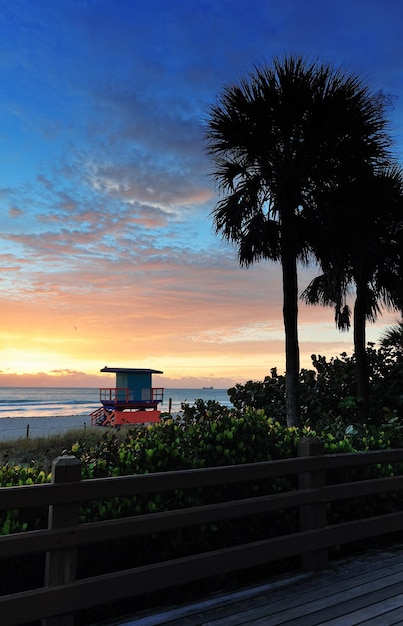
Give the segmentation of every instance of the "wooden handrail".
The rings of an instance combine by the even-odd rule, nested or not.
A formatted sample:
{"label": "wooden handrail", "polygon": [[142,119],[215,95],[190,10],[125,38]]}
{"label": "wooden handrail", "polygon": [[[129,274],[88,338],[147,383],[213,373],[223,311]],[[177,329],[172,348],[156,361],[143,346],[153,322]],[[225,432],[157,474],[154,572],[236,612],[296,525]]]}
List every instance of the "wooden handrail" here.
{"label": "wooden handrail", "polygon": [[[53,462],[53,484],[1,488],[0,509],[9,509],[50,505],[49,529],[0,536],[0,554],[5,558],[37,552],[47,552],[47,564],[43,588],[0,597],[1,626],[17,626],[41,618],[44,626],[74,623],[74,612],[103,603],[142,594],[217,574],[270,562],[290,556],[301,555],[303,567],[313,570],[326,567],[327,551],[330,546],[368,537],[394,532],[402,527],[403,515],[401,511],[349,521],[329,526],[326,519],[326,503],[367,495],[403,490],[403,475],[338,484],[326,484],[327,470],[383,463],[403,462],[403,449],[332,455],[325,455],[318,440],[305,440],[299,447],[299,458],[269,462],[80,481],[77,472],[77,459],[73,457],[60,457]],[[271,511],[283,511],[292,508],[300,509],[300,527],[299,532],[179,558],[75,581],[75,556],[78,547],[119,538],[127,538],[227,520],[234,520]],[[227,501],[128,517],[121,519],[79,524],[77,516],[78,502],[217,485],[242,483],[276,477],[297,476],[296,489],[288,492]]]}

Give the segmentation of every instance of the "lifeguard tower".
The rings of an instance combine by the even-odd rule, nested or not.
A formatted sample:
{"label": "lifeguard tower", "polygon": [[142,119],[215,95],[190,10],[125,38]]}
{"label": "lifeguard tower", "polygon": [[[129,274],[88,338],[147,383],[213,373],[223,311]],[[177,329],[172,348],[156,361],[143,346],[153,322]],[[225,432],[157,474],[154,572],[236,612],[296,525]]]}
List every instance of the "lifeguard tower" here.
{"label": "lifeguard tower", "polygon": [[155,422],[160,421],[160,412],[157,405],[163,401],[164,388],[152,388],[152,374],[162,374],[163,372],[151,369],[110,367],[105,366],[100,372],[116,373],[116,386],[111,388],[100,388],[100,401],[102,406],[90,415],[92,425],[118,427],[125,425]]}

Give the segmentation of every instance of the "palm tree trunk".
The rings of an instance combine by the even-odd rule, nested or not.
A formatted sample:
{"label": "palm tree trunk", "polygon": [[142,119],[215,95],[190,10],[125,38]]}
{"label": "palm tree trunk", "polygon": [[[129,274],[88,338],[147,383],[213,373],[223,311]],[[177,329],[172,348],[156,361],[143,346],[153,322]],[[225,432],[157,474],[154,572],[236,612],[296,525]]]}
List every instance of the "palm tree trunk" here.
{"label": "palm tree trunk", "polygon": [[300,364],[297,323],[298,319],[298,290],[297,267],[296,254],[286,246],[283,246],[282,255],[283,299],[283,314],[285,333],[286,380],[286,417],[288,426],[300,426],[300,421],[299,376]]}
{"label": "palm tree trunk", "polygon": [[365,288],[356,283],[356,298],[354,306],[354,347],[356,363],[356,389],[358,404],[358,414],[359,420],[363,423],[368,422],[369,410],[369,390],[368,373],[366,349],[366,309]]}

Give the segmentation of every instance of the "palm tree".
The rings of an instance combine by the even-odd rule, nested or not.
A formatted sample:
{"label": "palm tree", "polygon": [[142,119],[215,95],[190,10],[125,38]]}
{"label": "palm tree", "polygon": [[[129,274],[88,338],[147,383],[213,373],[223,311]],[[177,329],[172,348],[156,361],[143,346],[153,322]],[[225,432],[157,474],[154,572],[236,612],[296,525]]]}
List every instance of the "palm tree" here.
{"label": "palm tree", "polygon": [[403,298],[402,267],[403,197],[403,170],[396,165],[373,172],[349,182],[348,188],[339,190],[332,198],[337,216],[331,222],[324,225],[316,252],[324,273],[312,280],[301,297],[309,304],[334,305],[336,322],[340,330],[348,330],[350,326],[350,311],[345,298],[355,291],[354,315],[354,351],[356,363],[356,382],[359,418],[367,422],[369,409],[369,387],[366,350],[366,321],[375,322],[382,309],[401,310]]}
{"label": "palm tree", "polygon": [[272,66],[255,67],[249,77],[226,87],[210,110],[207,132],[207,149],[215,164],[214,179],[222,196],[212,214],[217,233],[237,244],[240,264],[249,265],[261,259],[270,259],[281,262],[283,283],[283,314],[285,333],[286,377],[286,412],[288,425],[299,425],[299,393],[298,296],[297,260],[307,261],[310,253],[315,214],[322,194],[325,198],[327,190],[337,186],[339,177],[383,157],[388,144],[383,99],[375,94],[355,75],[347,74],[328,65],[316,63],[307,64],[302,57],[289,55],[282,59],[275,58]]}
{"label": "palm tree", "polygon": [[387,329],[384,333],[381,338],[381,346],[385,348],[393,347],[395,351],[401,355],[403,355],[403,319],[400,319],[392,326]]}

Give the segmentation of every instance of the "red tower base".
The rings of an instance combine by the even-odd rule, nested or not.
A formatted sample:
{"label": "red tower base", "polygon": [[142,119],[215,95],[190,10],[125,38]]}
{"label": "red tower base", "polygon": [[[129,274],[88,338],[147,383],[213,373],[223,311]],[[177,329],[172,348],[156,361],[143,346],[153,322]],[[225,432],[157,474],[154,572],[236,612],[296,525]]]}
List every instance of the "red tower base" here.
{"label": "red tower base", "polygon": [[115,409],[114,421],[114,425],[117,426],[130,424],[149,423],[154,423],[160,421],[160,417],[161,411],[155,410],[119,411]]}

